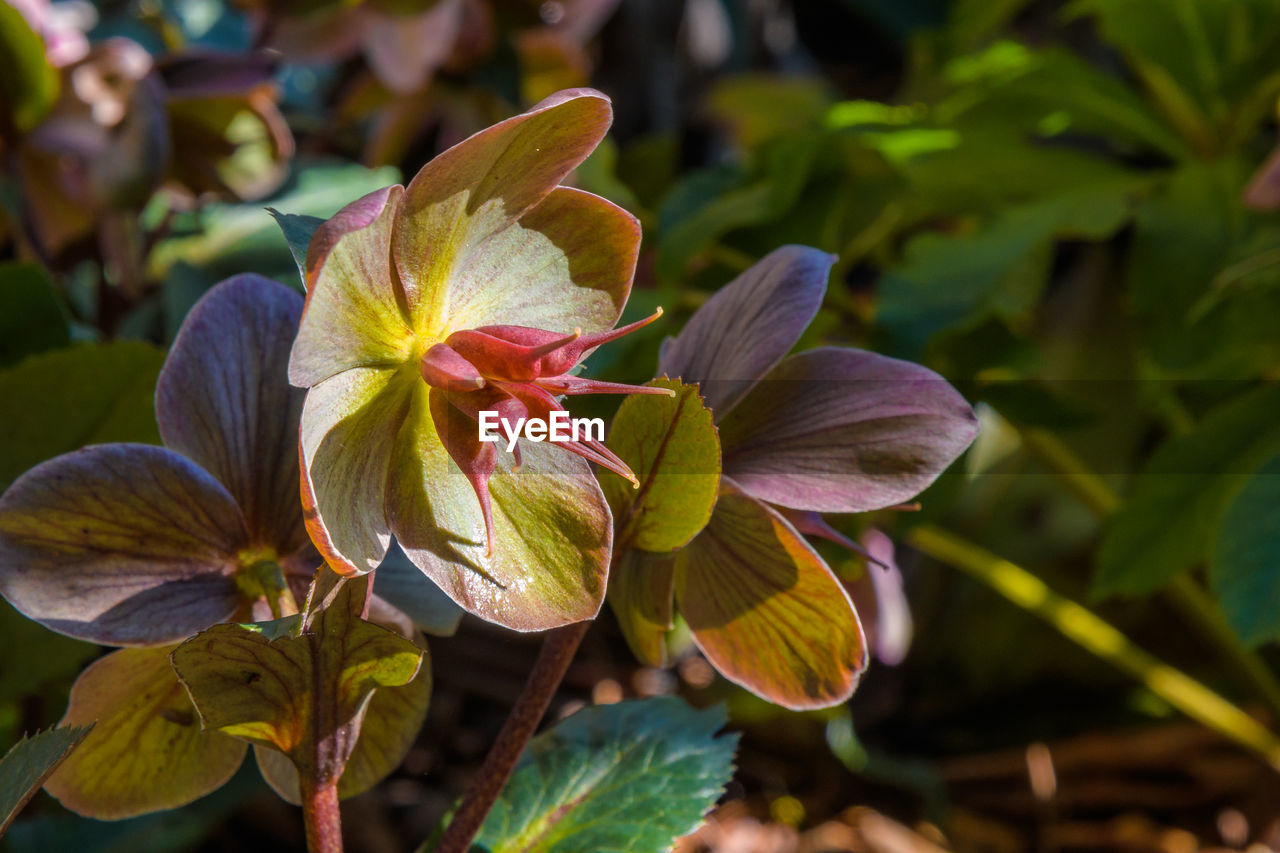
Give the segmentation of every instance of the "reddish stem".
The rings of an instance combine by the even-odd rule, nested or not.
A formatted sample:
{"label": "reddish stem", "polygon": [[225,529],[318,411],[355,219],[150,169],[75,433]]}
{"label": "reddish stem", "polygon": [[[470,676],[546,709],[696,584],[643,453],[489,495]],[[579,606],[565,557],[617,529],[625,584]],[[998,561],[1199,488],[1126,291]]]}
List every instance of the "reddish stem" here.
{"label": "reddish stem", "polygon": [[476,778],[443,835],[434,853],[465,853],[509,778],[518,759],[543,717],[591,623],[585,621],[557,629],[548,633],[527,681],[497,739],[491,748]]}
{"label": "reddish stem", "polygon": [[302,801],[308,853],[343,853],[343,848],[337,782],[333,781],[313,788],[304,793]]}

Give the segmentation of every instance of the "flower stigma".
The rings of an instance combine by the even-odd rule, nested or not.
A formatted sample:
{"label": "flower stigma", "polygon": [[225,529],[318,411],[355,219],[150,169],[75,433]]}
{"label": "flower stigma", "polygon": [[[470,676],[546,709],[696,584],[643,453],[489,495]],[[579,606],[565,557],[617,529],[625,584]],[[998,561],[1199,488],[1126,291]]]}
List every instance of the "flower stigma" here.
{"label": "flower stigma", "polygon": [[630,468],[603,443],[603,423],[595,419],[571,419],[557,397],[600,393],[673,395],[670,389],[600,381],[571,374],[594,348],[649,325],[663,315],[661,307],[650,316],[625,326],[585,335],[580,327],[567,334],[524,326],[496,325],[452,332],[448,338],[427,348],[420,360],[420,374],[430,389],[430,410],[435,430],[450,456],[467,477],[478,498],[485,523],[487,555],[493,554],[494,530],[488,483],[496,468],[498,437],[486,430],[502,425],[506,434],[506,450],[513,455],[516,471],[521,466],[519,436],[536,442],[547,439],[573,453],[625,477],[637,488],[639,483]]}

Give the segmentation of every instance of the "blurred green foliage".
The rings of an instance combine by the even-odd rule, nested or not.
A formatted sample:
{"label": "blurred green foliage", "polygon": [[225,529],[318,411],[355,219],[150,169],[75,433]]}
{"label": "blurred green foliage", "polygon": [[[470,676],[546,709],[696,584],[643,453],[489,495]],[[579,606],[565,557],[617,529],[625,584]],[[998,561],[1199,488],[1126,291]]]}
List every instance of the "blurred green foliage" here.
{"label": "blurred green foliage", "polygon": [[[717,287],[781,244],[810,244],[839,255],[825,305],[801,344],[856,344],[928,363],[978,401],[985,431],[966,459],[923,496],[924,511],[834,521],[847,531],[939,520],[1097,607],[1147,646],[1237,697],[1248,695],[1196,633],[1173,630],[1157,595],[1180,578],[1205,586],[1239,640],[1273,663],[1280,634],[1280,398],[1280,214],[1244,201],[1275,143],[1280,88],[1280,0],[1136,0],[833,0],[795,3],[796,43],[762,53],[745,2],[722,1],[730,48],[719,61],[691,58],[650,0],[624,0],[598,35],[546,48],[536,2],[486,2],[488,24],[456,42],[429,84],[396,93],[355,54],[290,52],[272,79],[298,147],[286,181],[262,200],[156,190],[126,221],[103,218],[57,253],[39,252],[13,151],[55,108],[67,88],[12,5],[0,10],[0,358],[0,487],[54,454],[103,440],[157,441],[151,398],[164,347],[199,296],[221,277],[252,270],[294,285],[306,230],[284,241],[267,207],[298,227],[415,170],[437,151],[559,86],[595,81],[615,99],[618,132],[578,171],[577,184],[627,207],[645,224],[645,249],[626,321],[665,306],[665,320],[592,357],[587,369],[603,378],[642,382],[653,374],[659,344]],[[997,604],[981,587],[904,557],[919,636],[899,673],[873,670],[861,690],[896,689],[892,715],[867,714],[880,742],[940,755],[1165,712],[1019,611]],[[219,0],[167,0],[157,3],[99,3],[90,42],[127,36],[157,56],[201,48],[244,53],[261,33],[259,14]],[[0,661],[0,743],[59,719],[69,681],[96,649],[49,633],[3,608],[3,637],[30,653]],[[14,829],[14,849],[66,849],[187,848],[245,794],[165,822],[119,824],[90,848],[96,827],[46,814]],[[1123,500],[1114,516],[1100,521],[1063,485],[1025,435],[1049,429]],[[737,722],[803,727],[720,683],[700,695],[728,697]],[[842,51],[824,50],[805,17],[865,24],[833,33]],[[866,39],[883,41],[897,68],[859,66],[856,55]],[[138,280],[122,276],[118,247],[137,251]],[[453,631],[457,613],[424,613],[421,620]],[[575,414],[612,414],[608,401],[582,401]],[[848,577],[862,567],[821,545]]]}

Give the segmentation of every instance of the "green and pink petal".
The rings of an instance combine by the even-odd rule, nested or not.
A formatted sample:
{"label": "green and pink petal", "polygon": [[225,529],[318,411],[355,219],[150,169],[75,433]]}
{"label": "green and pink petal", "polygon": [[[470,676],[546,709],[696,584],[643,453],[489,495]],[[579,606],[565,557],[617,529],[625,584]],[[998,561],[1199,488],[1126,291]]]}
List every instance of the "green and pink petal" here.
{"label": "green and pink petal", "polygon": [[774,510],[742,492],[726,479],[709,525],[677,555],[675,577],[676,601],[700,648],[715,668],[732,681],[775,704],[797,710],[827,707],[850,698],[867,663],[866,645],[859,620],[842,585],[810,545]]}

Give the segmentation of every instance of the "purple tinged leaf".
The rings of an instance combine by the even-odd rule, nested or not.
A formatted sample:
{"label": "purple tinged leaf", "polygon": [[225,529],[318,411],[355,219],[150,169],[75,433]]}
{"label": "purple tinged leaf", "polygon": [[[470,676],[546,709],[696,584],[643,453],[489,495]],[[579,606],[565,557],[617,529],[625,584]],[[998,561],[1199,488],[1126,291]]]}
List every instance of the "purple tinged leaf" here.
{"label": "purple tinged leaf", "polygon": [[109,645],[148,645],[173,641],[232,616],[241,600],[233,578],[238,552],[249,544],[245,523],[233,498],[215,478],[174,451],[145,444],[95,445],[43,463],[20,477],[0,499],[0,591],[18,610],[47,627],[76,638]]}
{"label": "purple tinged leaf", "polygon": [[[414,744],[427,715],[432,689],[430,657],[424,653],[419,673],[408,684],[398,687],[382,687],[374,692],[359,724],[357,741],[338,782],[338,796],[344,800],[368,791],[384,779],[400,765]],[[260,770],[267,783],[285,800],[296,805],[301,802],[298,772],[292,761],[280,752],[255,744],[254,753]],[[412,626],[398,624],[404,619],[384,620],[375,615],[378,609],[389,610],[375,595],[370,598],[369,622],[392,631],[426,649],[424,639]],[[377,586],[383,586],[385,565],[377,575]]]}
{"label": "purple tinged leaf", "polygon": [[753,386],[790,351],[821,306],[834,256],[802,245],[778,248],[717,292],[696,312],[678,336],[663,345],[659,373],[688,383],[698,383],[702,396],[718,421],[722,420]]}
{"label": "purple tinged leaf", "polygon": [[166,446],[187,456],[219,479],[239,504],[253,544],[272,548],[283,557],[309,547],[298,497],[298,426],[305,393],[290,386],[286,374],[290,348],[302,309],[302,298],[295,291],[264,277],[248,274],[232,278],[214,287],[189,313],[162,369],[157,386],[157,420]]}
{"label": "purple tinged leaf", "polygon": [[396,285],[391,266],[391,232],[404,189],[392,186],[369,194],[343,208],[314,232],[309,245],[306,264],[307,302],[289,364],[289,381],[300,387],[310,387],[345,370],[362,367],[393,366],[407,361],[414,337],[402,308],[403,296]]}
{"label": "purple tinged leaf", "polygon": [[169,658],[196,706],[206,730],[216,730],[287,754],[304,778],[319,780],[339,778],[355,746],[372,695],[377,689],[401,687],[418,677],[427,652],[394,632],[359,618],[367,597],[368,583],[342,579],[320,609],[309,612],[300,634],[267,632],[253,626],[229,624],[216,625],[176,647]]}
{"label": "purple tinged leaf", "polygon": [[839,704],[851,695],[866,664],[865,643],[858,618],[842,585],[808,543],[773,509],[746,495],[726,480],[708,527],[677,555],[675,583],[677,603],[698,645],[716,669],[732,681],[775,704],[798,711]]}
{"label": "purple tinged leaf", "polygon": [[940,376],[921,366],[860,350],[828,347],[797,354],[780,363],[720,424],[724,473],[755,498],[785,507],[822,512],[861,512],[892,506],[908,500],[928,486],[968,446],[977,433],[977,421],[967,401]]}

